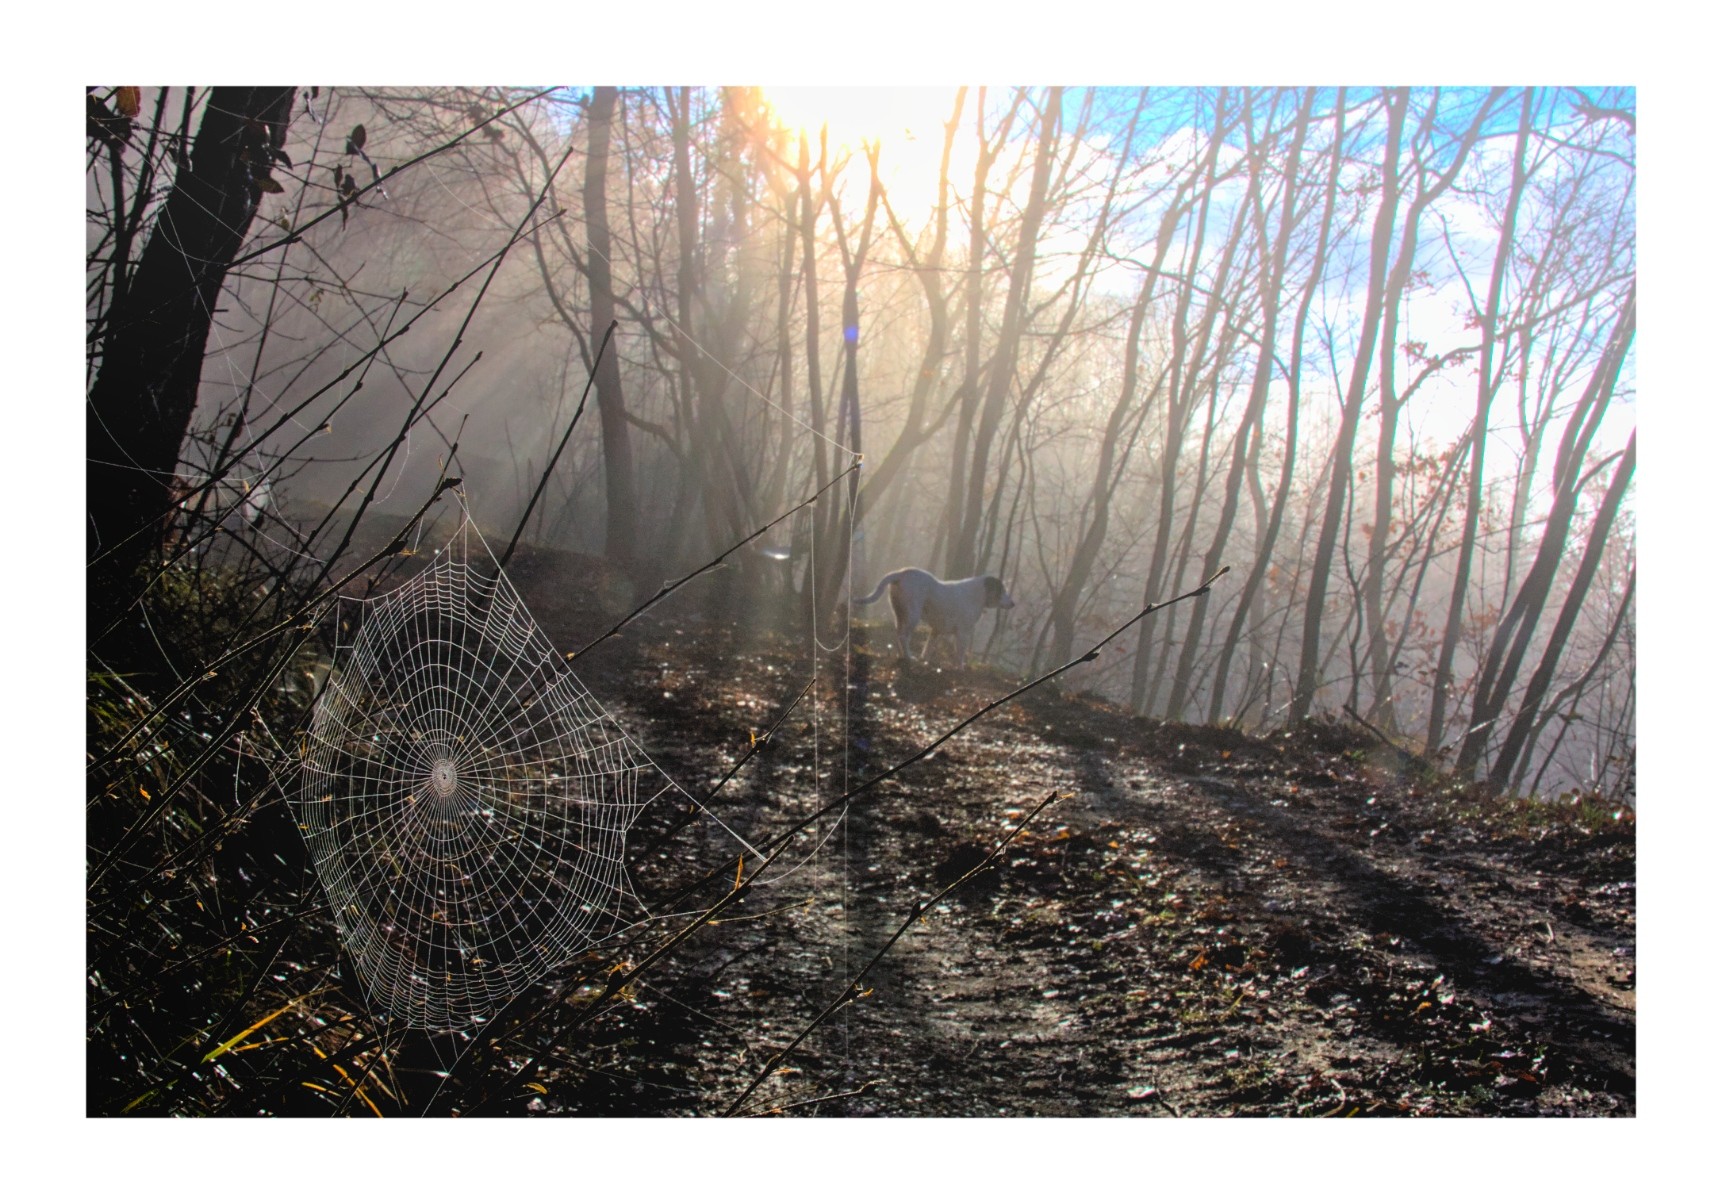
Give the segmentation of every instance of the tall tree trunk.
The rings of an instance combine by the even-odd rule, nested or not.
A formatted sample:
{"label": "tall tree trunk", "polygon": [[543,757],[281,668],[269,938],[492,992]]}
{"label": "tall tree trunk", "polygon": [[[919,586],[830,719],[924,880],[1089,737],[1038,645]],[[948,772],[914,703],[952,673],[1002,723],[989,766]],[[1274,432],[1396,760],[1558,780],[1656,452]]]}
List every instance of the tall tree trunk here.
{"label": "tall tree trunk", "polygon": [[781,242],[778,263],[778,280],[776,330],[776,349],[779,402],[779,429],[777,449],[767,484],[762,493],[765,508],[772,514],[780,513],[784,508],[789,470],[792,458],[794,411],[796,407],[793,345],[790,330],[796,284],[796,244],[797,228],[794,217],[795,193],[791,190],[784,198],[788,212],[784,220],[776,226]]}
{"label": "tall tree trunk", "polygon": [[1256,556],[1239,594],[1230,629],[1221,646],[1214,676],[1214,691],[1210,706],[1210,721],[1217,723],[1224,714],[1224,702],[1232,654],[1276,556],[1278,537],[1291,492],[1296,459],[1303,342],[1309,314],[1324,273],[1337,199],[1339,179],[1344,160],[1345,92],[1342,88],[1335,101],[1333,132],[1326,189],[1316,246],[1290,336],[1292,341],[1286,374],[1288,391],[1285,445],[1279,480],[1268,521],[1259,538]]}
{"label": "tall tree trunk", "polygon": [[977,91],[976,118],[977,154],[967,213],[969,234],[964,319],[964,374],[960,388],[958,421],[953,435],[944,520],[938,537],[946,542],[944,571],[947,577],[960,578],[959,563],[966,563],[966,554],[958,554],[958,535],[963,523],[967,496],[966,473],[980,400],[982,371],[981,328],[985,295],[984,282],[988,240],[985,212],[988,175],[1021,105],[1021,93],[1001,123],[996,141],[989,141],[985,132],[986,90],[983,86]]}
{"label": "tall tree trunk", "polygon": [[698,286],[696,249],[698,245],[699,214],[691,161],[691,88],[665,88],[663,97],[670,114],[673,163],[673,215],[676,230],[675,315],[672,325],[675,354],[675,393],[678,403],[677,426],[688,452],[681,462],[685,470],[671,522],[669,556],[679,558],[692,541],[696,517],[709,518],[708,494],[706,478],[711,449],[698,438],[703,416],[697,370],[699,353],[693,334]]}
{"label": "tall tree trunk", "polygon": [[[1244,475],[1263,422],[1272,372],[1278,319],[1289,240],[1294,219],[1300,161],[1315,96],[1309,91],[1300,103],[1289,149],[1284,156],[1284,181],[1277,233],[1270,242],[1262,200],[1263,148],[1252,148],[1250,189],[1245,201],[1253,218],[1260,251],[1258,289],[1262,326],[1258,335],[1258,351],[1248,400],[1234,445],[1220,515],[1201,570],[1201,580],[1208,580],[1219,568],[1243,492]],[[1174,681],[1169,717],[1181,720],[1184,701],[1190,689],[1194,660],[1204,625],[1209,595],[1205,593],[1195,598]],[[1223,692],[1216,682],[1215,695]],[[1245,130],[1250,125],[1246,109]]]}
{"label": "tall tree trunk", "polygon": [[[1458,175],[1504,89],[1496,88],[1480,103],[1452,156],[1452,161],[1432,185],[1424,185],[1421,159],[1414,194],[1402,226],[1399,252],[1388,279],[1379,356],[1379,400],[1380,416],[1375,463],[1375,516],[1369,532],[1369,550],[1362,586],[1371,688],[1368,718],[1392,731],[1398,730],[1392,705],[1393,673],[1388,647],[1385,590],[1387,549],[1394,520],[1395,451],[1399,418],[1416,387],[1428,374],[1420,375],[1403,394],[1396,389],[1395,380],[1400,307],[1413,272],[1423,212],[1449,188]],[[1520,128],[1521,140],[1529,133],[1533,92],[1525,89]],[[1431,100],[1419,143],[1434,124],[1440,101],[1439,91]],[[1518,206],[1519,187],[1509,196],[1507,220],[1510,226]],[[1515,185],[1523,183],[1516,172]]]}
{"label": "tall tree trunk", "polygon": [[1015,376],[1016,361],[1034,268],[1040,225],[1044,217],[1055,143],[1061,115],[1062,89],[1054,87],[1044,100],[1029,194],[1020,221],[996,351],[987,375],[987,386],[976,424],[961,520],[948,553],[949,570],[958,578],[976,573],[977,540],[986,499],[991,450]]}
{"label": "tall tree trunk", "polygon": [[[1189,332],[1189,310],[1196,290],[1194,278],[1200,265],[1218,170],[1218,154],[1228,120],[1227,95],[1223,89],[1218,96],[1204,166],[1205,180],[1170,331],[1172,350],[1168,372],[1166,424],[1158,473],[1159,500],[1154,536],[1143,592],[1143,607],[1159,599],[1171,546],[1171,532],[1176,499],[1178,465],[1189,420],[1198,392],[1195,381],[1199,374],[1201,349],[1218,305],[1210,295],[1200,334],[1192,341]],[[1149,702],[1149,671],[1158,616],[1151,614],[1138,627],[1132,670],[1131,709],[1146,714]]]}
{"label": "tall tree trunk", "polygon": [[[1230,316],[1239,307],[1235,298],[1229,305],[1224,299],[1224,286],[1229,277],[1233,251],[1241,243],[1244,223],[1241,212],[1229,238],[1228,251],[1217,271],[1212,309],[1226,311],[1206,385],[1208,403],[1205,421],[1199,425],[1201,436],[1183,525],[1168,569],[1166,594],[1179,588],[1178,583],[1186,580],[1194,548],[1196,524],[1205,514],[1206,491],[1211,482],[1210,463],[1215,454],[1215,436],[1219,428],[1219,406],[1224,366],[1229,363],[1240,332]],[[1187,627],[1183,638],[1178,635],[1179,614],[1167,615],[1148,697],[1158,699],[1176,647],[1188,648],[1193,659],[1192,629]],[[1170,688],[1164,714],[1171,716],[1182,714],[1188,680],[1181,687],[1175,678]],[[1243,440],[1245,431],[1237,430],[1233,438]]]}
{"label": "tall tree trunk", "polygon": [[171,504],[171,485],[197,398],[208,335],[228,269],[241,247],[260,200],[259,179],[268,175],[273,153],[283,145],[296,91],[293,87],[222,87],[211,91],[188,164],[179,171],[126,292],[112,307],[105,324],[100,366],[88,395],[87,555],[90,560],[86,611],[91,637],[105,633],[131,600],[139,567],[157,550]]}
{"label": "tall tree trunk", "polygon": [[1457,772],[1469,776],[1481,762],[1494,724],[1502,713],[1563,559],[1569,554],[1566,543],[1582,488],[1589,475],[1584,472],[1584,457],[1612,394],[1636,331],[1636,286],[1627,298],[1599,362],[1564,431],[1556,459],[1554,499],[1537,554],[1511,607],[1497,626],[1479,678],[1467,730],[1456,761]]}
{"label": "tall tree trunk", "polygon": [[857,524],[869,513],[908,465],[912,456],[944,422],[927,422],[928,404],[939,380],[948,349],[950,333],[949,292],[944,276],[950,212],[949,163],[968,89],[960,87],[950,119],[946,122],[934,218],[934,239],[924,262],[916,254],[914,245],[891,208],[874,166],[872,187],[878,191],[901,250],[920,283],[927,303],[928,333],[912,388],[903,428],[889,450],[869,473],[867,492],[858,499]]}
{"label": "tall tree trunk", "polygon": [[1317,687],[1328,586],[1341,525],[1351,486],[1353,448],[1367,389],[1375,345],[1381,329],[1387,271],[1399,198],[1399,161],[1402,132],[1409,101],[1406,90],[1391,91],[1387,99],[1387,139],[1382,161],[1381,199],[1372,234],[1368,285],[1358,342],[1333,453],[1326,506],[1313,557],[1305,604],[1299,670],[1289,715],[1293,722],[1306,718],[1313,706]]}
{"label": "tall tree trunk", "polygon": [[1126,419],[1136,407],[1142,334],[1162,262],[1168,248],[1170,233],[1182,209],[1175,199],[1163,219],[1154,261],[1145,277],[1130,316],[1125,341],[1125,358],[1119,395],[1103,432],[1088,503],[1087,524],[1074,552],[1069,569],[1052,599],[1050,664],[1061,665],[1070,661],[1074,646],[1078,600],[1087,586],[1109,530],[1112,497],[1120,471],[1119,441]]}
{"label": "tall tree trunk", "polygon": [[[722,243],[721,226],[728,216],[720,202],[708,208],[693,171],[692,89],[680,88],[670,94],[678,244],[676,345],[684,386],[691,391],[691,453],[685,462],[696,479],[709,549],[728,545],[748,525],[755,492],[744,479],[743,458],[725,401],[731,378],[723,366],[732,361],[747,314],[744,297],[715,298],[705,235],[710,223],[713,242]],[[711,175],[722,180],[736,165],[707,157]],[[743,274],[738,287],[750,285],[751,274]]]}
{"label": "tall tree trunk", "polygon": [[1597,513],[1564,604],[1549,638],[1539,665],[1528,682],[1516,716],[1488,777],[1490,787],[1498,792],[1504,790],[1523,749],[1564,653],[1567,639],[1575,626],[1635,467],[1636,432],[1634,433],[1615,469],[1614,477]]}
{"label": "tall tree trunk", "polygon": [[1478,392],[1470,439],[1470,470],[1467,500],[1446,624],[1435,670],[1428,727],[1425,740],[1425,756],[1434,757],[1443,743],[1448,699],[1452,684],[1453,663],[1463,625],[1476,539],[1483,507],[1484,462],[1487,443],[1488,417],[1498,385],[1493,369],[1493,354],[1500,317],[1502,285],[1512,257],[1517,201],[1524,187],[1527,132],[1522,125],[1516,147],[1511,192],[1514,202],[1505,210],[1482,321],[1482,343],[1477,372]]}
{"label": "tall tree trunk", "polygon": [[[597,363],[595,385],[604,451],[606,494],[605,558],[631,570],[636,560],[636,522],[634,468],[617,350],[613,349]],[[611,265],[612,249],[607,207],[606,184],[611,132],[618,96],[616,87],[600,86],[594,88],[588,108],[588,153],[585,168],[583,195],[589,249],[588,270],[594,340],[611,327],[616,311]]]}
{"label": "tall tree trunk", "polygon": [[[805,346],[809,415],[814,434],[812,442],[813,464],[813,489],[821,488],[831,478],[826,443],[827,436],[819,342],[819,315],[816,226],[822,199],[816,199],[812,187],[812,168],[809,141],[804,131],[799,141],[796,177],[798,182],[797,203],[801,229],[802,271],[805,294]],[[816,588],[818,569],[809,556],[803,590],[812,593]],[[825,527],[828,503],[822,498],[811,519],[816,531]],[[826,159],[822,145],[820,165],[823,174]]]}
{"label": "tall tree trunk", "polygon": [[1529,793],[1535,793],[1551,759],[1576,717],[1568,709],[1570,705],[1576,705],[1591,682],[1607,661],[1633,613],[1633,600],[1636,583],[1636,567],[1634,567],[1620,592],[1614,618],[1604,639],[1589,667],[1575,680],[1567,685],[1545,706],[1525,740],[1511,788],[1514,792],[1520,792],[1545,728],[1557,717],[1562,720],[1562,727],[1531,784]]}
{"label": "tall tree trunk", "polygon": [[[880,193],[876,145],[868,150],[870,164],[868,200],[857,244],[852,251],[844,229],[839,202],[834,192],[828,193],[834,236],[844,263],[844,288],[842,300],[843,370],[837,425],[851,452],[858,458],[862,452],[858,371],[858,348],[860,337],[859,281],[869,251]],[[851,566],[851,539],[860,481],[858,472],[850,475],[847,491],[847,523],[843,522],[844,513],[831,506],[831,518],[821,549],[824,560],[815,594],[824,613],[815,617],[820,623],[843,600],[837,588],[848,577]],[[845,467],[834,463],[833,472]],[[848,430],[842,430],[846,418]]]}

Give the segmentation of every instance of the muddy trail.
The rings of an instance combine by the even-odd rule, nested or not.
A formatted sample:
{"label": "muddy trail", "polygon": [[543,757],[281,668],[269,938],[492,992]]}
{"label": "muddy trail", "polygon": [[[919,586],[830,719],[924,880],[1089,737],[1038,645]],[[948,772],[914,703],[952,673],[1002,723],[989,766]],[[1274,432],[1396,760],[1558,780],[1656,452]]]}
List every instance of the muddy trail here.
{"label": "muddy trail", "polygon": [[[508,1110],[550,1115],[781,1114],[830,1116],[1629,1115],[1636,1113],[1635,837],[1632,819],[1569,805],[1485,801],[1348,724],[1320,722],[1265,736],[1151,721],[1047,686],[1001,709],[799,837],[742,903],[649,968],[602,1017],[545,1056],[530,1092]],[[626,968],[758,862],[752,852],[845,790],[912,754],[1020,682],[988,669],[940,670],[870,654],[866,627],[815,676],[807,643],[737,628],[714,607],[656,612],[581,659],[577,671],[689,793],[702,796],[787,712],[776,733],[702,811],[674,793],[648,808],[628,841],[641,924],[591,958]],[[601,629],[574,594],[522,590],[553,639],[576,648]],[[912,923],[848,998],[845,986],[932,895],[981,867]],[[1049,793],[1057,798],[989,862],[989,854]],[[826,1007],[846,999],[827,1020],[800,1036]],[[550,1008],[586,1002],[590,985]]]}

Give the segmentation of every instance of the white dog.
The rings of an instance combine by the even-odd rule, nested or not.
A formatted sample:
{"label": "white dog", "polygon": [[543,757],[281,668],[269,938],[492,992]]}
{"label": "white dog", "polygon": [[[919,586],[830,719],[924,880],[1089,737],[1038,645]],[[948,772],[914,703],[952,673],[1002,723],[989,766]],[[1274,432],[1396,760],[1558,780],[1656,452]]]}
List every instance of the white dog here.
{"label": "white dog", "polygon": [[956,581],[943,581],[921,568],[906,568],[887,574],[869,596],[853,599],[857,606],[876,602],[888,589],[895,617],[900,657],[914,661],[911,637],[922,620],[931,628],[927,649],[930,655],[932,641],[943,634],[954,637],[958,665],[965,668],[973,632],[984,608],[1012,609],[1015,605],[998,576],[978,576]]}

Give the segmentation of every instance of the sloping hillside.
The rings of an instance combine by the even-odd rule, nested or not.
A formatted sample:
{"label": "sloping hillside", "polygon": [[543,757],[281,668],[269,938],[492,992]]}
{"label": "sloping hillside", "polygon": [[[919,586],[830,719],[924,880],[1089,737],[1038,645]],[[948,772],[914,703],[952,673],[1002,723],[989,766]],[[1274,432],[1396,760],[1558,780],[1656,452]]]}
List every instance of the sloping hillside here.
{"label": "sloping hillside", "polygon": [[[842,1115],[1371,1115],[1632,1114],[1635,1110],[1635,842],[1633,821],[1581,805],[1483,801],[1354,728],[1324,722],[1264,737],[1151,722],[1048,687],[998,711],[852,803],[843,823],[814,827],[783,873],[629,986],[622,1006],[551,1058],[523,1106],[531,1112],[707,1113],[729,1109],[762,1069],[772,1071],[739,1108]],[[849,710],[838,705],[842,655],[828,654],[817,716],[810,696],[703,814],[658,807],[631,837],[645,900],[712,866],[751,863],[739,840],[761,848],[820,801],[906,757],[1017,683],[983,668],[960,673],[872,658],[860,628],[851,649]],[[809,679],[806,644],[687,613],[654,617],[581,660],[580,675],[629,715],[661,764],[694,793],[716,783]],[[1060,796],[991,863],[920,917],[862,980],[862,990],[778,1063],[768,1062],[830,1003],[925,899],[976,866],[1038,801]],[[575,604],[539,594],[540,621],[575,648],[589,623]]]}
{"label": "sloping hillside", "polygon": [[[941,738],[1022,683],[996,670],[904,666],[870,648],[882,625],[815,645],[770,586],[724,571],[700,581],[575,661],[577,673],[663,771],[625,844],[627,887],[606,940],[471,1031],[432,1038],[376,1018],[341,944],[285,793],[298,787],[297,747],[272,733],[294,731],[315,672],[294,674],[151,835],[162,845],[123,865],[91,919],[89,1099],[94,1114],[704,1115],[782,1111],[823,1115],[1614,1115],[1636,1113],[1635,823],[1586,803],[1505,803],[1477,797],[1359,728],[1326,722],[1266,735],[1159,724],[1047,684]],[[586,558],[523,549],[509,570],[555,647],[579,650],[614,626],[629,589]],[[166,755],[104,793],[98,817],[135,816],[181,763]]]}

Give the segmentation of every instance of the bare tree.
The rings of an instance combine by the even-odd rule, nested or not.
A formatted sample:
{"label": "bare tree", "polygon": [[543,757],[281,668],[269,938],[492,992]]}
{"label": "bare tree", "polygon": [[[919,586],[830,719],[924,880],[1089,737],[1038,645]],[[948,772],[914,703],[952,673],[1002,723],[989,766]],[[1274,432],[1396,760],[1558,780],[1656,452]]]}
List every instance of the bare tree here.
{"label": "bare tree", "polygon": [[[1244,202],[1259,248],[1257,290],[1262,323],[1256,335],[1257,351],[1247,403],[1239,424],[1218,520],[1204,562],[1204,579],[1219,570],[1240,502],[1246,470],[1259,446],[1274,363],[1279,316],[1291,234],[1294,224],[1302,151],[1314,107],[1314,90],[1307,90],[1300,101],[1283,159],[1279,220],[1270,240],[1263,182],[1268,154],[1279,150],[1273,139],[1249,148],[1249,189]],[[1167,714],[1181,719],[1186,696],[1191,688],[1195,657],[1205,621],[1209,595],[1195,599],[1174,680],[1174,690]],[[1254,135],[1250,100],[1246,97],[1243,129],[1252,142]],[[1215,702],[1225,692],[1217,679],[1214,686]]]}
{"label": "bare tree", "polygon": [[[1566,599],[1545,644],[1543,656],[1526,686],[1513,722],[1502,743],[1487,781],[1496,792],[1504,790],[1529,740],[1548,692],[1567,650],[1567,641],[1577,624],[1635,467],[1636,433],[1616,464],[1614,477],[1593,520],[1583,553],[1575,569]],[[1619,617],[1613,629],[1618,630]]]}
{"label": "bare tree", "polygon": [[871,187],[876,192],[902,253],[922,287],[927,309],[927,335],[913,383],[906,415],[897,438],[869,474],[869,491],[858,500],[857,521],[893,486],[913,455],[948,422],[953,406],[947,406],[943,414],[933,419],[928,411],[949,347],[951,330],[950,303],[951,290],[946,281],[946,255],[950,221],[950,160],[968,89],[960,88],[945,128],[933,221],[934,232],[929,250],[921,257],[892,207],[889,196],[878,180],[876,156]]}
{"label": "bare tree", "polygon": [[[1394,672],[1388,649],[1388,607],[1384,597],[1389,541],[1395,522],[1395,476],[1400,416],[1418,387],[1435,372],[1457,361],[1456,353],[1426,360],[1417,376],[1401,391],[1396,383],[1400,313],[1413,272],[1420,241],[1420,222],[1425,211],[1454,184],[1504,90],[1496,87],[1476,106],[1470,122],[1457,140],[1445,169],[1427,162],[1442,95],[1438,90],[1430,100],[1412,149],[1413,162],[1410,199],[1401,228],[1399,252],[1387,279],[1379,354],[1379,422],[1375,463],[1375,505],[1361,587],[1371,688],[1368,717],[1394,731],[1396,724],[1392,705]],[[1528,89],[1522,94],[1521,139],[1530,127],[1532,95]],[[1519,196],[1516,188],[1508,198],[1508,212],[1517,211]],[[1522,188],[1522,174],[1515,174],[1515,185]],[[1478,370],[1488,373],[1487,358]]]}
{"label": "bare tree", "polygon": [[[92,337],[99,342],[99,362],[88,397],[87,553],[91,559],[87,618],[92,636],[108,630],[131,599],[138,567],[155,551],[169,511],[180,452],[196,404],[207,340],[221,290],[265,191],[281,189],[272,174],[281,159],[296,92],[293,87],[216,88],[209,92],[195,141],[181,164],[135,268],[125,258],[138,226],[117,189],[112,204],[120,218],[108,304]],[[118,121],[101,127],[108,143],[125,143]]]}
{"label": "bare tree", "polygon": [[1527,92],[1514,158],[1511,199],[1503,217],[1491,278],[1482,317],[1482,343],[1477,372],[1477,398],[1469,445],[1470,473],[1464,524],[1458,543],[1458,556],[1446,626],[1436,669],[1426,742],[1426,755],[1434,755],[1441,745],[1447,699],[1451,684],[1453,660],[1463,623],[1469,580],[1483,504],[1484,465],[1490,411],[1500,380],[1491,369],[1501,305],[1502,286],[1513,251],[1513,232],[1518,199],[1524,187],[1526,146],[1528,141],[1529,96]]}
{"label": "bare tree", "polygon": [[[1236,117],[1225,89],[1215,96],[1209,138],[1202,161],[1203,182],[1195,211],[1191,216],[1187,248],[1178,278],[1178,290],[1168,333],[1171,347],[1165,392],[1166,415],[1156,473],[1158,500],[1153,544],[1143,590],[1144,606],[1161,596],[1169,556],[1180,461],[1194,408],[1200,396],[1201,358],[1221,306],[1215,292],[1198,286],[1197,272],[1206,240],[1215,187],[1219,178],[1219,152]],[[1132,671],[1131,709],[1144,713],[1150,702],[1149,675],[1157,617],[1152,614],[1139,626]],[[1199,322],[1190,322],[1191,307],[1199,294],[1204,298]],[[1233,242],[1228,240],[1223,255],[1228,261]]]}
{"label": "bare tree", "polygon": [[973,449],[966,475],[966,490],[946,560],[952,577],[966,577],[978,570],[975,559],[986,494],[991,448],[1013,386],[1030,286],[1033,279],[1039,233],[1045,215],[1056,140],[1062,119],[1063,89],[1052,87],[1042,101],[1030,188],[1019,222],[996,346],[986,376],[986,388],[973,431]]}
{"label": "bare tree", "polygon": [[[600,86],[594,88],[587,110],[588,145],[582,194],[590,255],[588,262],[593,332],[606,332],[617,319],[612,272],[612,250],[606,191],[612,126],[619,93],[615,87]],[[605,356],[596,365],[595,387],[605,453],[606,506],[605,556],[625,568],[633,567],[637,550],[634,467],[619,363],[614,356]]]}
{"label": "bare tree", "polygon": [[[1502,714],[1567,550],[1567,539],[1583,488],[1608,462],[1586,468],[1587,451],[1613,394],[1636,330],[1636,289],[1634,285],[1623,304],[1614,329],[1584,393],[1569,419],[1556,452],[1554,498],[1537,554],[1513,602],[1495,630],[1477,685],[1469,724],[1457,757],[1457,769],[1469,775],[1481,763],[1493,725]],[[1628,472],[1616,476],[1621,489],[1629,478],[1634,441],[1630,441],[1622,458]]]}
{"label": "bare tree", "polygon": [[1345,123],[1346,119],[1345,90],[1341,89],[1335,99],[1328,169],[1316,239],[1296,315],[1290,327],[1291,345],[1287,359],[1286,380],[1288,391],[1285,434],[1280,476],[1266,523],[1258,539],[1256,555],[1241,587],[1232,622],[1218,655],[1210,714],[1215,723],[1223,713],[1227,678],[1233,653],[1240,641],[1246,621],[1255,606],[1278,555],[1278,537],[1291,498],[1299,444],[1299,417],[1304,343],[1311,310],[1324,275],[1336,210],[1339,182],[1344,163]]}
{"label": "bare tree", "polygon": [[962,577],[970,553],[957,551],[957,534],[964,524],[969,492],[967,476],[981,394],[981,383],[988,366],[982,355],[982,322],[985,304],[989,236],[993,233],[985,216],[989,174],[1012,130],[1019,110],[1026,104],[1026,92],[1018,91],[990,140],[986,131],[986,88],[980,88],[976,100],[976,162],[967,206],[968,244],[964,298],[964,370],[959,393],[959,410],[952,437],[943,524],[939,528],[938,541],[945,545],[944,565],[947,577]]}
{"label": "bare tree", "polygon": [[1358,327],[1358,341],[1333,448],[1326,501],[1307,584],[1299,668],[1290,710],[1293,720],[1305,718],[1315,704],[1329,579],[1338,539],[1351,488],[1353,446],[1364,403],[1373,353],[1382,326],[1392,234],[1400,195],[1399,163],[1404,124],[1410,102],[1407,90],[1399,89],[1386,93],[1387,129],[1381,164],[1380,198],[1371,239],[1366,296]]}

